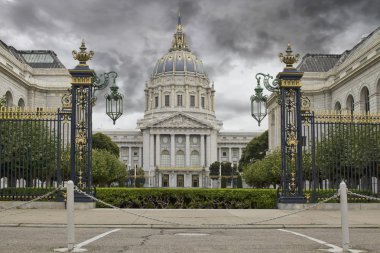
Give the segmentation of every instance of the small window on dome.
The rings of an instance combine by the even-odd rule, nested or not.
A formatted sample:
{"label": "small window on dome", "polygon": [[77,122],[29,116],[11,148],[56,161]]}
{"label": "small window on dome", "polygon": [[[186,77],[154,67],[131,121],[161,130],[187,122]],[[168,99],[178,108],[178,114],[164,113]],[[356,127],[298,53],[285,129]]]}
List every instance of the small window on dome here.
{"label": "small window on dome", "polygon": [[165,72],[169,72],[173,71],[173,62],[172,57],[169,57],[166,61],[165,68]]}
{"label": "small window on dome", "polygon": [[159,63],[157,68],[157,72],[158,74],[163,72],[164,62],[162,59]]}
{"label": "small window on dome", "polygon": [[194,72],[194,63],[190,57],[190,59],[188,58],[186,65],[186,67],[187,71],[192,72]]}
{"label": "small window on dome", "polygon": [[176,61],[176,71],[184,71],[184,59],[179,55]]}

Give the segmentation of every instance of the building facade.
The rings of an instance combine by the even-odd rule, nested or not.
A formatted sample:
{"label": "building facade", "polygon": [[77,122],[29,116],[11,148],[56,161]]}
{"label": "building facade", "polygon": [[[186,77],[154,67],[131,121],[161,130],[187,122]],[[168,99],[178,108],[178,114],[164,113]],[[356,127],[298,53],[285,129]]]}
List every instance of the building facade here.
{"label": "building facade", "polygon": [[61,106],[61,98],[70,86],[70,74],[63,64],[59,60],[54,52],[49,50],[34,50],[28,51],[22,50],[18,50],[11,46],[6,45],[4,42],[0,41],[0,96],[5,96],[7,102],[7,106],[32,107],[33,108],[38,107],[45,108],[50,107],[52,108]]}
{"label": "building facade", "polygon": [[[368,113],[375,114],[380,112],[380,27],[367,36],[363,37],[361,41],[350,50],[347,50],[341,54],[305,54],[296,69],[304,72],[302,80],[302,90],[306,96],[310,99],[312,111],[340,111],[344,110],[354,113]],[[281,146],[280,125],[280,109],[275,95],[272,94],[268,101],[268,113],[269,127],[268,131],[269,137],[269,149],[272,150]]]}

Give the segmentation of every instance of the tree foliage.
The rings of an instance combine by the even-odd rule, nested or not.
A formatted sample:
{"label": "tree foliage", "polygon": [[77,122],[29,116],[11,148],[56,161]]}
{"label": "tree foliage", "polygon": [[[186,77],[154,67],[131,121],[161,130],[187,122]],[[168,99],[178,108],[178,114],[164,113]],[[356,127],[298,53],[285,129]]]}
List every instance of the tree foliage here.
{"label": "tree foliage", "polygon": [[119,152],[120,152],[119,148],[116,143],[113,142],[110,137],[102,133],[99,132],[93,135],[92,146],[93,149],[105,150],[118,157],[119,157]]}
{"label": "tree foliage", "polygon": [[259,160],[264,158],[268,149],[268,131],[265,131],[259,136],[252,139],[247,145],[244,151],[243,152],[239,162],[239,171],[242,171],[244,167],[252,162],[252,161]]}
{"label": "tree foliage", "polygon": [[[230,162],[221,162],[215,161],[215,162],[211,164],[209,168],[211,177],[219,177],[220,172],[223,178],[224,175],[224,177],[231,176],[234,172]],[[221,169],[221,173],[220,171]]]}
{"label": "tree foliage", "polygon": [[316,167],[319,174],[317,175],[322,179],[328,179],[331,184],[336,185],[343,179],[347,180],[347,184],[358,184],[360,180],[362,183],[369,182],[371,177],[376,176],[377,172],[377,168],[380,163],[380,145],[379,130],[378,126],[367,124],[338,124],[334,127],[327,130],[321,140],[316,143]]}
{"label": "tree foliage", "polygon": [[25,186],[33,186],[33,180],[38,179],[49,183],[56,180],[57,174],[57,133],[54,129],[50,129],[45,121],[27,121],[5,120],[0,122],[0,154],[1,158],[0,164],[5,176],[10,179],[9,186],[11,187],[16,186],[16,178],[23,178],[27,181]]}
{"label": "tree foliage", "polygon": [[[128,184],[129,186],[133,186],[139,188],[144,186],[145,182],[145,173],[143,169],[141,168],[136,168],[129,170],[128,179]],[[136,173],[136,177],[135,178],[135,173]],[[135,171],[136,169],[136,172]]]}
{"label": "tree foliage", "polygon": [[92,168],[93,184],[97,186],[111,186],[112,183],[116,182],[120,185],[124,185],[124,183],[127,177],[127,172],[123,163],[114,155],[106,150],[92,149]]}

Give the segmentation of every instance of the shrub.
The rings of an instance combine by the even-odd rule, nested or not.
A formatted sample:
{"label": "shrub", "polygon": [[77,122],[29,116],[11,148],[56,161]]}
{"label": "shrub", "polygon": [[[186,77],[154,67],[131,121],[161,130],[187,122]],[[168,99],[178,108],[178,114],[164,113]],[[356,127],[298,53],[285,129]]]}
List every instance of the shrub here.
{"label": "shrub", "polygon": [[[175,208],[186,209],[192,208],[205,209],[271,209],[276,208],[276,191],[272,189],[174,189],[152,188],[98,188],[96,191],[98,198],[106,202],[121,208],[144,208],[167,209]],[[97,203],[97,207],[107,207],[98,203]]]}

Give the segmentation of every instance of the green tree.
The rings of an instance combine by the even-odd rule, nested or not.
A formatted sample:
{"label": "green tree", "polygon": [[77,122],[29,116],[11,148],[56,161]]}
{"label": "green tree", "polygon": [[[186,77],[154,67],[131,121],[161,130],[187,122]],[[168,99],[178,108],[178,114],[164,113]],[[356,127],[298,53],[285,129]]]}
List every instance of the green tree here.
{"label": "green tree", "polygon": [[377,126],[366,124],[338,124],[331,128],[326,130],[322,139],[316,143],[316,170],[320,179],[320,184],[322,179],[328,179],[331,186],[337,186],[343,178],[346,180],[349,187],[356,187],[360,183],[369,186],[372,177],[376,177],[378,167],[380,163],[380,140]]}
{"label": "green tree", "polygon": [[244,170],[242,169],[247,165],[251,163],[252,161],[259,160],[265,157],[266,153],[268,149],[268,131],[265,131],[259,136],[252,139],[247,145],[244,151],[243,152],[239,162],[239,166],[238,168],[240,172]]}
{"label": "green tree", "polygon": [[249,164],[244,167],[244,178],[246,183],[251,186],[259,188],[263,187],[267,187],[272,184],[273,185],[280,184],[281,172],[281,152],[277,150],[269,154],[262,159]]}
{"label": "green tree", "polygon": [[4,95],[0,97],[0,107],[2,107],[6,106],[6,101],[7,103],[6,98],[6,96]]}
{"label": "green tree", "polygon": [[118,157],[119,157],[119,152],[120,152],[119,148],[116,143],[113,142],[110,137],[102,133],[98,132],[99,133],[94,134],[92,138],[93,138],[92,143],[92,148],[95,149],[106,150],[112,154]]}
{"label": "green tree", "polygon": [[10,187],[16,187],[16,180],[22,178],[26,180],[26,187],[32,187],[34,180],[44,181],[48,185],[57,178],[57,133],[55,129],[51,129],[49,124],[44,121],[36,120],[2,120],[0,123],[0,165],[5,176],[8,178]]}
{"label": "green tree", "polygon": [[93,183],[94,185],[103,187],[106,186],[110,187],[112,183],[116,182],[123,186],[127,177],[127,172],[125,167],[123,163],[114,155],[106,150],[92,149],[92,169]]}
{"label": "green tree", "polygon": [[[217,161],[215,161],[215,162],[211,164],[209,168],[210,172],[210,176],[215,178],[219,177],[220,171],[221,169],[221,173],[222,177],[230,177],[233,172],[232,167],[230,162],[223,162],[221,163]],[[220,170],[220,166],[221,164],[221,168]]]}
{"label": "green tree", "polygon": [[136,180],[135,177],[135,169],[133,169],[129,170],[129,173],[128,178],[130,181],[131,186],[134,186],[138,188],[143,187],[145,183],[145,173],[143,169],[141,168],[137,168],[136,171]]}

